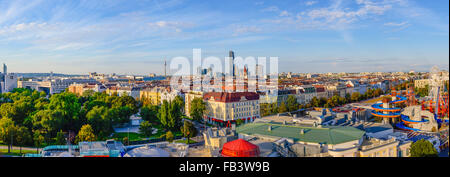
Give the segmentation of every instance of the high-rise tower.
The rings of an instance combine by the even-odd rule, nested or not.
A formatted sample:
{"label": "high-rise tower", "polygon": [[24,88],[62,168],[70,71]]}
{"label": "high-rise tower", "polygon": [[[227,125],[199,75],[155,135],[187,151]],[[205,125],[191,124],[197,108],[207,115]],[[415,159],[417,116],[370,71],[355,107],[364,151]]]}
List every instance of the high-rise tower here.
{"label": "high-rise tower", "polygon": [[167,63],[165,59],[164,64],[164,77],[167,77],[167,71],[166,73]]}
{"label": "high-rise tower", "polygon": [[7,72],[7,67],[5,63],[3,65],[3,74],[5,74],[6,76]]}
{"label": "high-rise tower", "polygon": [[234,62],[235,56],[233,51],[230,51],[229,54],[230,61],[229,61],[230,63],[229,64],[231,72],[230,74],[231,76],[235,76],[235,71]]}

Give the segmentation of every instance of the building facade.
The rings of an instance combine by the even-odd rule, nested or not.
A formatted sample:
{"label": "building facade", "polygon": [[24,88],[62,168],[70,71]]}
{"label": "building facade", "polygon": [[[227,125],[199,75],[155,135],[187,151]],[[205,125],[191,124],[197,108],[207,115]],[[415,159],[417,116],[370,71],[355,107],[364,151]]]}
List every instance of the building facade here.
{"label": "building facade", "polygon": [[255,93],[251,92],[238,92],[234,93],[216,92],[210,92],[212,93],[207,93],[203,96],[206,106],[207,113],[205,116],[206,120],[211,123],[221,123],[230,124],[240,119],[246,122],[253,122],[255,119],[260,118],[259,95]]}

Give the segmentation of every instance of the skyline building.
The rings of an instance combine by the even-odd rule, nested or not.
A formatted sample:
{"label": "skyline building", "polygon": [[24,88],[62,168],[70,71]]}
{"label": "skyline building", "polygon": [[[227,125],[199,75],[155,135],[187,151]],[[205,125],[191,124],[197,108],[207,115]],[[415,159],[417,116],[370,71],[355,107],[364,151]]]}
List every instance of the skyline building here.
{"label": "skyline building", "polygon": [[234,77],[235,75],[236,77],[235,68],[234,62],[235,56],[234,51],[230,50],[229,54],[230,62],[229,60],[230,64],[229,62],[230,69],[231,71],[230,70],[230,75]]}
{"label": "skyline building", "polygon": [[7,66],[4,62],[3,67],[3,73],[0,73],[0,93],[4,93],[9,92],[16,88],[17,88],[18,79],[16,74],[12,73],[8,73],[7,68]]}

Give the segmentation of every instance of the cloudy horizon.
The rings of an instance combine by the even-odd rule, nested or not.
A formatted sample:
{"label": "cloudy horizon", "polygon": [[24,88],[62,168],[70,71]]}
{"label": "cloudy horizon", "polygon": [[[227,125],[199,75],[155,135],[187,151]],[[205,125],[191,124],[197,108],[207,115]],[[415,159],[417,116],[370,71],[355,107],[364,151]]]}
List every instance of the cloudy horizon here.
{"label": "cloudy horizon", "polygon": [[279,57],[279,72],[305,73],[352,72],[429,71],[433,65],[448,70],[449,66],[449,2],[445,0],[428,1],[412,0],[288,0],[284,1],[266,0],[244,1],[232,0],[226,1],[212,0],[201,3],[195,0],[145,0],[137,1],[113,0],[93,1],[85,0],[71,1],[37,0],[32,1],[22,0],[9,1],[0,0],[0,58],[0,62],[7,64],[10,72],[25,73],[44,73],[85,74],[89,72],[146,75],[152,73],[162,74],[164,61],[179,56],[192,58],[192,48],[202,48],[204,58],[211,56],[222,58],[228,55],[229,50],[235,51],[236,56]]}

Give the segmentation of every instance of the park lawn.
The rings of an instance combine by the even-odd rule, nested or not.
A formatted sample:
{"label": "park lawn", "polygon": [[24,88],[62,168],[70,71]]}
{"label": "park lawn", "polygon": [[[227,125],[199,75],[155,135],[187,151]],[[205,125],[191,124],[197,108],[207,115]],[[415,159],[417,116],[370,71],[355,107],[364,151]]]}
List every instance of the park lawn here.
{"label": "park lawn", "polygon": [[129,141],[136,141],[143,140],[145,137],[142,135],[137,133],[131,132],[129,134],[127,133],[114,133],[113,138],[113,139],[118,140],[122,140],[129,135]]}
{"label": "park lawn", "polygon": [[32,153],[36,153],[36,151],[34,150],[22,150],[21,152],[23,153],[20,153],[20,148],[19,150],[18,148],[16,149],[17,148],[13,149],[10,153],[8,153],[8,149],[0,149],[0,156],[3,155],[19,156],[22,156],[23,154]]}
{"label": "park lawn", "polygon": [[187,139],[185,140],[179,140],[174,142],[176,143],[180,143],[189,144],[193,144],[197,143],[197,142],[191,139],[189,139],[189,143],[187,143]]}
{"label": "park lawn", "polygon": [[[137,133],[130,132],[129,135],[129,141],[139,141],[155,138],[159,138],[163,135],[165,135],[165,132],[161,131],[161,129],[158,129],[158,133],[155,134],[149,137],[144,136],[144,135]],[[113,137],[111,138],[113,139],[121,141],[126,137],[128,137],[128,133],[114,133]],[[182,136],[182,133],[179,131],[175,132],[173,132],[174,134],[174,136]]]}

